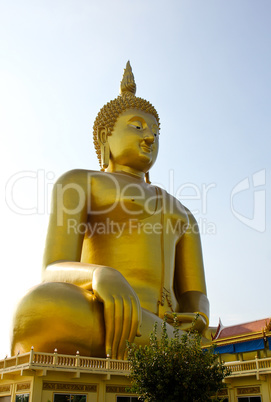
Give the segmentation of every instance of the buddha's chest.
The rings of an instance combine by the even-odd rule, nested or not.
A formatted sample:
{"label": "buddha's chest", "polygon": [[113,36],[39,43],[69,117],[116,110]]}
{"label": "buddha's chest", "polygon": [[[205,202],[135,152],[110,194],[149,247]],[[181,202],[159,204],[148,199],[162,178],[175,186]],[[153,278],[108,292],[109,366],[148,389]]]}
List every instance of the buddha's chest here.
{"label": "buddha's chest", "polygon": [[161,203],[161,197],[157,188],[138,181],[129,180],[130,178],[117,177],[112,175],[109,175],[101,180],[93,180],[91,184],[91,190],[88,195],[88,207],[90,219],[98,220],[96,219],[103,220],[109,218],[119,221],[119,220],[134,219],[145,219],[152,215],[157,211],[158,207]]}

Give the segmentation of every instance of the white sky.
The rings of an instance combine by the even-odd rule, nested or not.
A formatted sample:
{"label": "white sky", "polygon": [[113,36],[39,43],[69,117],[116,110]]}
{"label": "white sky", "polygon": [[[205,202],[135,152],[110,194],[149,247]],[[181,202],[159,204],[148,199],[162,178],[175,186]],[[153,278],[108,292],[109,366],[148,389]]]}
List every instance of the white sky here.
{"label": "white sky", "polygon": [[[1,160],[1,273],[0,290],[1,328],[0,359],[9,353],[9,330],[12,312],[17,301],[32,286],[39,283],[44,241],[47,227],[50,190],[55,179],[64,172],[74,168],[99,169],[92,143],[92,127],[95,116],[103,104],[117,96],[125,62],[130,59],[137,84],[137,95],[151,101],[158,110],[161,121],[160,154],[151,174],[152,182],[161,184],[174,195],[183,186],[182,194],[188,197],[182,202],[194,212],[201,228],[207,287],[211,310],[211,325],[217,325],[219,317],[227,325],[263,318],[271,315],[271,307],[269,302],[271,249],[270,207],[271,185],[270,157],[271,99],[271,31],[270,22],[271,4],[269,0],[104,0],[14,1],[0,0],[0,104]],[[209,184],[210,188],[205,198],[204,190]],[[195,200],[196,190],[200,199]],[[6,186],[7,192],[6,202],[4,195]]]}

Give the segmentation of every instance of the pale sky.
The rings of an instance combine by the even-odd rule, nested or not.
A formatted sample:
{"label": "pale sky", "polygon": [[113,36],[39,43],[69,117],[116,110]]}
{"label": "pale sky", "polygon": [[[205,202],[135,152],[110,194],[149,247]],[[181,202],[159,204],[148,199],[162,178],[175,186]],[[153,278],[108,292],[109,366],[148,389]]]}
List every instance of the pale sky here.
{"label": "pale sky", "polygon": [[9,334],[12,312],[17,301],[30,288],[40,282],[41,263],[47,226],[50,194],[54,181],[64,172],[76,168],[99,170],[92,142],[92,127],[96,114],[104,104],[118,95],[119,84],[127,59],[131,62],[137,85],[137,95],[149,100],[157,109],[161,120],[160,154],[151,174],[152,182],[161,185],[178,198],[195,213],[201,232],[208,295],[210,302],[210,325],[218,325],[219,316],[225,326],[271,316],[270,298],[271,234],[270,198],[271,194],[270,150],[271,118],[271,30],[270,26],[271,4],[269,0],[100,0],[18,1],[0,0],[0,114],[1,148],[1,270],[0,293],[1,318],[0,359],[9,353]]}

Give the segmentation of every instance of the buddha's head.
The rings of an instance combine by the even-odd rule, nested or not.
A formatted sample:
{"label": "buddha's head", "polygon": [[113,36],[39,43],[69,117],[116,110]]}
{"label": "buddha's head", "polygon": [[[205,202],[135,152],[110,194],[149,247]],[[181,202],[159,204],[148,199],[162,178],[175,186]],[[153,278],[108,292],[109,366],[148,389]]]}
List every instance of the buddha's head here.
{"label": "buddha's head", "polygon": [[[135,96],[136,90],[136,86],[130,64],[128,60],[121,83],[119,96],[102,107],[95,120],[93,128],[93,138],[96,151],[102,170],[106,169],[110,160],[115,156],[119,157],[122,151],[122,160],[125,164],[125,157],[131,161],[133,157],[133,147],[131,144],[134,130],[142,131],[142,135],[145,136],[145,145],[140,146],[143,151],[146,155],[142,155],[142,163],[149,158],[149,163],[145,163],[143,170],[146,173],[156,160],[158,149],[158,142],[159,122],[159,117],[157,112],[150,102],[141,98]],[[150,159],[150,156],[153,147],[155,152]],[[131,140],[129,143],[129,135]]]}

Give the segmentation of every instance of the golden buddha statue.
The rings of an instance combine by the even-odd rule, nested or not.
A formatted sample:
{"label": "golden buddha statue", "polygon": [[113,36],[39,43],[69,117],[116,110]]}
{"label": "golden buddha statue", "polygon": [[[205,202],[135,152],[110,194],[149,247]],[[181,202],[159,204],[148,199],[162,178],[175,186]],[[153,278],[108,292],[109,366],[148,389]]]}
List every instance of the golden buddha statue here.
{"label": "golden buddha statue", "polygon": [[155,322],[161,322],[166,315],[169,337],[173,334],[172,320],[175,312],[178,319],[180,330],[188,330],[197,314],[196,328],[203,333],[208,327],[209,304],[207,299],[200,239],[194,217],[179,201],[162,189],[150,184],[147,174],[157,159],[159,143],[159,117],[154,107],[147,101],[135,96],[136,88],[132,71],[128,61],[122,80],[120,95],[101,109],[94,123],[94,144],[103,171],[72,170],[63,175],[54,186],[52,207],[43,263],[42,283],[29,291],[19,304],[14,316],[12,343],[12,354],[28,352],[33,345],[36,351],[51,352],[57,347],[59,353],[74,354],[79,350],[81,355],[123,359],[125,355],[126,340],[144,345],[149,341],[149,336]]}

